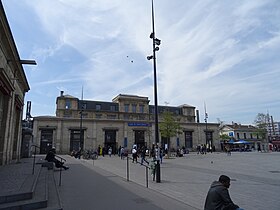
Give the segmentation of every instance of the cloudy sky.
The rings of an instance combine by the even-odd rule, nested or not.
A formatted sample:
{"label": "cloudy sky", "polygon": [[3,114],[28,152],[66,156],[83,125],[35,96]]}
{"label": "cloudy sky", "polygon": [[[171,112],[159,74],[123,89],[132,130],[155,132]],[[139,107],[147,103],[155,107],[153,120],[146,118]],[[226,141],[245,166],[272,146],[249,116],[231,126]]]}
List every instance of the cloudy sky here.
{"label": "cloudy sky", "polygon": [[[178,106],[184,104],[195,106],[200,112],[200,119],[204,118],[204,103],[206,104],[209,122],[217,122],[217,118],[227,123],[236,122],[244,124],[252,124],[258,113],[269,113],[276,120],[280,121],[280,20],[280,0],[154,0],[155,14],[156,36],[162,40],[157,56],[158,96],[158,105]],[[131,94],[148,97],[154,104],[153,79],[153,62],[145,58],[152,53],[152,41],[149,37],[151,30],[151,0],[13,0],[2,0],[21,59],[36,59],[38,66],[24,66],[31,90],[26,94],[26,100],[32,101],[32,116],[55,115],[56,98],[62,89],[66,94],[81,98],[82,86],[84,91],[84,99],[93,100],[110,101],[119,94]]]}

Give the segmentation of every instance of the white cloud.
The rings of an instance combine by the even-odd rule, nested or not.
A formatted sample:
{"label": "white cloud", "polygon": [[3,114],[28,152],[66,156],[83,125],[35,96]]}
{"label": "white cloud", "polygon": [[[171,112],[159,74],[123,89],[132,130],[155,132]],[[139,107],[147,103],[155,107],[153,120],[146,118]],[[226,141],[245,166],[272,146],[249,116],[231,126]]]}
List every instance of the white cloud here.
{"label": "white cloud", "polygon": [[[216,117],[222,120],[252,122],[255,115],[259,112],[265,112],[269,107],[280,120],[280,114],[277,107],[280,103],[275,102],[280,95],[276,90],[280,88],[278,84],[280,62],[278,58],[280,47],[280,30],[279,15],[280,3],[276,0],[253,0],[222,1],[208,0],[192,1],[178,0],[174,1],[163,0],[155,2],[156,36],[163,41],[157,54],[158,92],[159,104],[169,101],[170,105],[191,104],[202,110],[205,100],[209,111],[209,120],[216,121]],[[39,4],[35,4],[34,0],[23,1],[34,9],[40,21],[40,30],[42,35],[52,37],[47,39],[48,43],[36,43],[33,53],[38,60],[42,60],[42,65],[52,61],[54,65],[37,67],[42,71],[54,71],[55,78],[49,77],[43,78],[48,81],[40,85],[52,85],[66,88],[70,94],[81,93],[77,89],[84,85],[85,95],[94,100],[110,100],[119,93],[135,94],[148,96],[153,104],[153,63],[146,60],[146,56],[152,54],[152,43],[149,37],[151,30],[151,5],[149,0],[140,1],[118,0],[86,0],[82,1],[72,0],[49,1],[41,0]],[[69,58],[61,56],[67,48],[74,50]],[[84,59],[75,61],[75,53]],[[29,75],[34,80],[36,72]],[[36,83],[40,81],[37,73]],[[52,93],[56,96],[60,93]]]}

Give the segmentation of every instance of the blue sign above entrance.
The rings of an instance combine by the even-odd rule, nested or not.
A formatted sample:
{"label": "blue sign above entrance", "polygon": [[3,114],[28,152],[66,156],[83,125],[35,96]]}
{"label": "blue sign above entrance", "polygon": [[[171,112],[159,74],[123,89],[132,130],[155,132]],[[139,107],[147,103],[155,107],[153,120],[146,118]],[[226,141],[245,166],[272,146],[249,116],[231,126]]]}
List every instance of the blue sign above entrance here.
{"label": "blue sign above entrance", "polygon": [[128,126],[137,126],[148,127],[151,125],[148,123],[144,123],[134,122],[130,122],[129,124],[128,122]]}

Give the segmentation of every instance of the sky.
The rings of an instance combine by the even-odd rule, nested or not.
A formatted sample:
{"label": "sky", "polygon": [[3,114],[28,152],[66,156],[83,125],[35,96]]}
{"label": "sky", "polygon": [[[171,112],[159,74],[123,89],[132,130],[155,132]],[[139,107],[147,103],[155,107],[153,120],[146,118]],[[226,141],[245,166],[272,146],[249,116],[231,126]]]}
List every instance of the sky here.
{"label": "sky", "polygon": [[[208,122],[216,123],[220,121],[227,123],[253,124],[258,113],[269,113],[275,121],[280,121],[280,21],[280,0],[154,0],[155,28],[155,36],[161,40],[160,50],[156,53],[157,86],[158,104],[172,106],[191,105],[200,111],[200,118],[203,122],[205,107],[208,114]],[[83,89],[83,100],[109,101],[119,94],[129,94],[149,97],[150,104],[154,105],[154,93],[153,60],[147,60],[147,56],[152,55],[152,41],[149,37],[152,31],[151,10],[151,0],[6,0],[2,0],[14,39],[21,59],[35,59],[38,66],[23,65],[30,87],[24,101],[32,101],[31,116],[55,115],[56,97],[60,96],[60,91],[81,99]]]}

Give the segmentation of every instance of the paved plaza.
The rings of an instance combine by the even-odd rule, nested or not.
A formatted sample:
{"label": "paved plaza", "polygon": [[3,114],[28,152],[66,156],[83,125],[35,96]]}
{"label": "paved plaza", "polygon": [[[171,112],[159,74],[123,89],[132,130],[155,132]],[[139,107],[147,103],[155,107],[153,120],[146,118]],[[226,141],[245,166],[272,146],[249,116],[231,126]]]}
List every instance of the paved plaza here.
{"label": "paved plaza", "polygon": [[[230,190],[231,197],[235,203],[246,210],[261,210],[265,209],[274,210],[280,210],[280,153],[264,153],[252,152],[244,153],[234,152],[230,157],[223,153],[215,153],[203,155],[194,153],[189,154],[185,157],[177,158],[164,159],[161,165],[161,182],[157,183],[153,181],[149,170],[146,175],[146,168],[129,160],[121,160],[117,155],[111,157],[107,156],[98,158],[98,160],[92,160],[76,159],[68,155],[62,156],[67,160],[66,165],[70,166],[70,169],[62,172],[61,186],[57,187],[60,193],[60,200],[64,210],[89,210],[93,209],[108,210],[124,210],[128,209],[141,210],[202,210],[207,192],[211,183],[215,180],[222,174],[228,175],[232,180]],[[31,175],[33,158],[22,159],[20,163],[3,166],[0,167],[0,195],[24,189],[23,185],[33,182],[34,176]],[[58,185],[60,174],[57,168],[54,172],[56,183]],[[45,155],[39,155],[36,160],[44,159]],[[127,163],[129,167],[129,176],[127,176]],[[40,168],[37,164],[36,171]]]}
{"label": "paved plaza", "polygon": [[[232,180],[230,190],[230,194],[234,202],[246,210],[260,210],[265,209],[276,210],[280,210],[280,153],[234,152],[230,157],[224,153],[211,153],[204,155],[193,153],[189,154],[184,157],[178,158],[164,159],[161,168],[161,183],[153,182],[149,172],[148,191],[155,192],[173,200],[181,202],[187,205],[186,209],[203,209],[205,198],[210,185],[214,181],[222,174],[228,175]],[[121,185],[124,186],[127,179],[127,160],[121,160],[117,155],[111,157],[107,156],[98,158],[98,160],[90,160],[76,159],[68,156],[67,161],[68,165],[80,163],[88,168],[97,172],[103,175],[110,173],[117,176],[122,180]],[[146,189],[146,172],[145,168],[139,164],[132,163],[130,159],[129,164],[129,184],[135,183]],[[160,200],[155,202],[161,202]]]}

